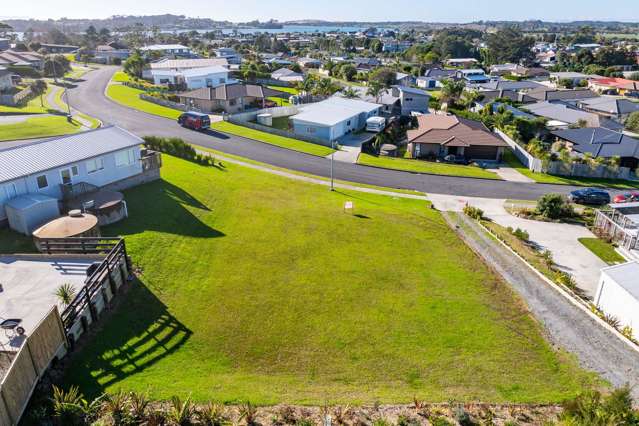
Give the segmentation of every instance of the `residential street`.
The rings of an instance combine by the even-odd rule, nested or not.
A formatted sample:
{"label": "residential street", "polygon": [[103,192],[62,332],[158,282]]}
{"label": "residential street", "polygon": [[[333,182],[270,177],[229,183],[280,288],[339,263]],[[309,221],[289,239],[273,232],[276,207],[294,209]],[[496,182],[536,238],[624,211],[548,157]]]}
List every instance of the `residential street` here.
{"label": "residential street", "polygon": [[477,223],[462,214],[445,212],[444,217],[469,245],[477,253],[506,280],[523,299],[534,316],[544,325],[551,342],[576,355],[583,367],[596,372],[615,386],[622,386],[627,383],[633,388],[633,394],[635,398],[639,397],[639,351],[620,339],[598,324],[586,313],[574,305],[532,271],[529,267],[482,230]]}
{"label": "residential street", "polygon": [[[100,119],[106,124],[115,124],[140,136],[149,135],[180,137],[191,143],[273,165],[325,177],[330,176],[330,160],[280,148],[253,140],[212,131],[200,133],[184,129],[171,120],[147,114],[124,107],[109,100],[104,94],[106,86],[117,67],[103,67],[98,70],[87,73],[82,77],[85,81],[69,91],[70,102],[73,108]],[[568,193],[574,188],[567,186],[500,181],[433,175],[423,175],[406,172],[379,169],[342,162],[334,162],[335,178],[342,180],[380,186],[421,191],[427,193],[446,194],[492,198],[535,199],[548,192]]]}

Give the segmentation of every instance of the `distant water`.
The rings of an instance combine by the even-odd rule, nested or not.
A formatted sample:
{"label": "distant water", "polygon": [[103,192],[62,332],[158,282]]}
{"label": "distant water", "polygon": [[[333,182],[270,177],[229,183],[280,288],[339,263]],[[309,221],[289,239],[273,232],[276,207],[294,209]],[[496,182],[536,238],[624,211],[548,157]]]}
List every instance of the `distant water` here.
{"label": "distant water", "polygon": [[[336,32],[351,33],[360,32],[365,30],[369,27],[353,26],[323,26],[301,25],[284,25],[283,28],[274,29],[254,28],[226,29],[220,30],[225,34],[232,34],[236,31],[240,34],[245,34],[266,33],[271,34],[294,33],[307,33],[305,34]],[[161,31],[164,33],[181,33],[193,31],[192,29],[183,29],[181,30],[169,30]],[[217,30],[215,29],[198,29],[197,32],[202,33]],[[22,41],[24,33],[16,31],[17,38]]]}

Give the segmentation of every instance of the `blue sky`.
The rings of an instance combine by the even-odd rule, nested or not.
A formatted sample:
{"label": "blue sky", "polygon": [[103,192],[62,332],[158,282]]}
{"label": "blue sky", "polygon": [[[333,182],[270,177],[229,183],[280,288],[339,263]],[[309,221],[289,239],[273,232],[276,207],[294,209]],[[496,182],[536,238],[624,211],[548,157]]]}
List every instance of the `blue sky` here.
{"label": "blue sky", "polygon": [[374,21],[393,20],[412,20],[446,22],[467,22],[482,19],[495,19],[514,20],[537,19],[560,21],[593,19],[604,20],[639,21],[639,0],[615,0],[611,3],[603,3],[599,0],[535,0],[529,1],[505,0],[459,0],[453,1],[431,0],[178,0],[31,0],[21,1],[1,0],[0,17],[32,17],[41,19],[67,17],[72,18],[100,18],[117,14],[130,15],[145,15],[167,13],[181,14],[197,17],[207,17],[220,20],[245,21],[256,19],[265,20],[272,18],[281,20],[310,19]]}

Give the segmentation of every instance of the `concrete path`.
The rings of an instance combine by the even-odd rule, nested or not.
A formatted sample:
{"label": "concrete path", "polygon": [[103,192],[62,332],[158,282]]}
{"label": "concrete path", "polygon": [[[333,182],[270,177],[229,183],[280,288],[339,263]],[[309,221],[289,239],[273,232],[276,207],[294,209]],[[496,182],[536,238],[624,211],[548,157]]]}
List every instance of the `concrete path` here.
{"label": "concrete path", "polygon": [[[340,150],[336,151],[334,154],[334,160],[337,161],[348,163],[356,164],[359,156],[361,152],[361,148],[359,147],[342,146]],[[329,155],[325,158],[331,158],[331,155]]]}
{"label": "concrete path", "polygon": [[466,242],[469,246],[501,275],[522,298],[535,318],[543,325],[551,342],[574,354],[583,368],[596,372],[617,388],[629,383],[634,398],[639,398],[639,350],[635,346],[619,337],[595,319],[587,308],[576,304],[564,295],[555,287],[550,285],[511,252],[488,234],[474,221],[461,214],[445,213],[444,217]]}
{"label": "concrete path", "polygon": [[515,182],[528,183],[534,183],[534,180],[522,174],[515,169],[510,167],[501,166],[497,169],[495,169],[495,173],[503,179],[507,181]]}
{"label": "concrete path", "polygon": [[553,255],[554,261],[559,269],[573,276],[579,287],[591,298],[595,296],[601,269],[608,265],[579,242],[579,238],[596,238],[585,226],[561,223],[544,222],[519,218],[508,213],[504,207],[505,200],[484,198],[460,197],[430,194],[429,198],[438,210],[460,212],[467,203],[483,210],[486,216],[498,224],[505,227],[519,228],[528,232],[530,236],[530,240],[538,245],[541,250],[549,250]]}
{"label": "concrete path", "polygon": [[16,115],[0,116],[0,125],[4,125],[11,124],[21,123],[31,118],[38,117],[44,117],[52,115],[50,114],[25,114],[21,115]]}

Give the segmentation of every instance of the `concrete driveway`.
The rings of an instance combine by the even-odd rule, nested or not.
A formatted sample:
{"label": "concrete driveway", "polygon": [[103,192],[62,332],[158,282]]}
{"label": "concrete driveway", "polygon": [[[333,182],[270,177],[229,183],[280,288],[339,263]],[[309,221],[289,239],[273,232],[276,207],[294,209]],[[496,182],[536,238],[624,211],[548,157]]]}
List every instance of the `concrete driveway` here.
{"label": "concrete driveway", "polygon": [[595,296],[601,269],[608,265],[591,252],[578,241],[579,238],[592,238],[596,237],[586,228],[579,225],[543,222],[518,218],[508,213],[504,207],[505,199],[497,199],[450,196],[434,194],[429,194],[428,197],[439,210],[461,212],[466,203],[484,210],[485,216],[504,227],[520,228],[528,232],[532,241],[540,246],[542,250],[549,250],[553,255],[554,260],[559,269],[573,276],[579,287],[591,298]]}

